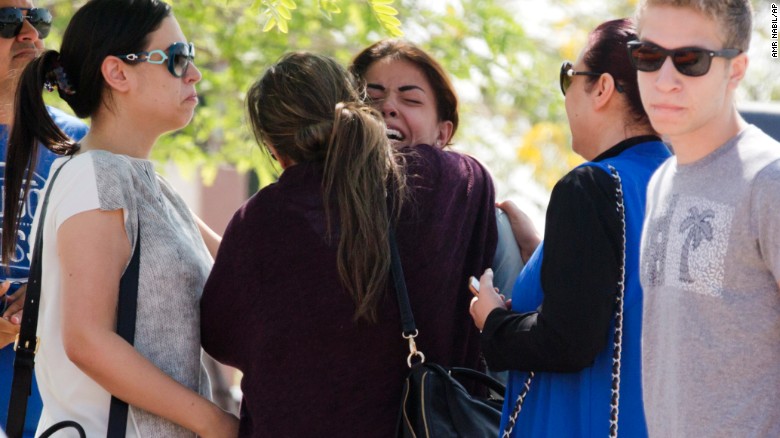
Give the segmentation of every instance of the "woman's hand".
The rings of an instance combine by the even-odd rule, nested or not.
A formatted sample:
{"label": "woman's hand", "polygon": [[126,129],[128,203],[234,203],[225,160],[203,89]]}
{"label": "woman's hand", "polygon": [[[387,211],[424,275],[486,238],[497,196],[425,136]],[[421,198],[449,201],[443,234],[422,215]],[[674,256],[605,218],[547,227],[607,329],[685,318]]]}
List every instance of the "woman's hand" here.
{"label": "woman's hand", "polygon": [[496,308],[503,308],[507,306],[504,300],[503,296],[499,295],[497,290],[493,285],[493,270],[488,268],[480,278],[480,282],[479,295],[472,298],[470,306],[470,313],[476,326],[480,331],[483,330],[485,322],[489,314]]}
{"label": "woman's hand", "polygon": [[216,407],[216,418],[212,421],[206,422],[207,428],[198,434],[200,436],[204,438],[237,438],[239,431],[239,419],[234,415]]}
{"label": "woman's hand", "polygon": [[529,217],[511,201],[505,201],[497,204],[506,214],[510,222],[512,230],[520,250],[523,261],[527,262],[541,241],[539,234]]}
{"label": "woman's hand", "polygon": [[26,289],[27,285],[22,285],[12,297],[6,297],[5,295],[11,286],[10,282],[7,281],[0,284],[0,309],[3,309],[0,315],[0,349],[13,342],[19,332],[22,315],[22,310],[25,298]]}

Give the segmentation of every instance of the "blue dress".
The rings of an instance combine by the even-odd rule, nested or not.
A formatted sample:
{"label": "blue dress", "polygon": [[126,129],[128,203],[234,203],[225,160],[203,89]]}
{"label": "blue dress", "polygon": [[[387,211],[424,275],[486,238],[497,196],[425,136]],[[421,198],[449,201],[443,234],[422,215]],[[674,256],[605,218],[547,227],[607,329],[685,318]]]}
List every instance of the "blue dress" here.
{"label": "blue dress", "polygon": [[[626,217],[626,283],[624,305],[624,330],[622,350],[619,431],[620,435],[635,437],[647,437],[641,394],[641,343],[642,292],[639,280],[639,251],[646,196],[646,187],[654,171],[669,155],[668,149],[661,141],[649,141],[632,147],[613,157],[597,162],[589,162],[582,165],[600,168],[609,174],[608,164],[616,168],[622,180]],[[536,372],[511,437],[602,437],[608,435],[609,429],[611,375],[614,327],[614,320],[610,327],[607,347],[597,355],[592,365],[576,373]],[[544,256],[544,245],[542,241],[517,279],[513,292],[512,312],[522,313],[537,311],[543,300],[544,292],[541,282],[542,261]],[[528,373],[511,370],[507,387],[502,419],[501,430],[505,427]]]}

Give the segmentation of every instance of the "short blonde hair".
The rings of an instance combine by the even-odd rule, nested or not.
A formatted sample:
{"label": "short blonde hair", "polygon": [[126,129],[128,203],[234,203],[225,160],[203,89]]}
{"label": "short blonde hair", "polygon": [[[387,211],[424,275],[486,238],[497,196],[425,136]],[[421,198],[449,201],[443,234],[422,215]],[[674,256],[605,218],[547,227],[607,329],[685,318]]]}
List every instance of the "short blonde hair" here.
{"label": "short blonde hair", "polygon": [[642,26],[642,18],[648,8],[652,6],[669,6],[692,9],[714,20],[722,30],[724,38],[724,48],[734,48],[747,51],[749,47],[751,38],[753,9],[749,0],[641,0],[637,8],[636,21],[640,35]]}

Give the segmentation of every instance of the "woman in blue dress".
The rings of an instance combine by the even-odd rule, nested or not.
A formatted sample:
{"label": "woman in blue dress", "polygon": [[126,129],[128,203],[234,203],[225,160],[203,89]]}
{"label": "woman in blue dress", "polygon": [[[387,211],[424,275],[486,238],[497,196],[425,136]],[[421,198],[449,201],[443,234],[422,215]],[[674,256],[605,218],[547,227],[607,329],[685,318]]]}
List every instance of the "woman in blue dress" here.
{"label": "woman in blue dress", "polygon": [[[614,425],[627,437],[647,436],[641,396],[640,355],[642,302],[638,255],[647,184],[654,171],[671,153],[656,135],[641,104],[636,77],[627,56],[626,43],[637,38],[631,21],[623,19],[602,23],[590,35],[585,49],[575,63],[563,62],[560,80],[572,136],[572,149],[588,161],[565,175],[553,189],[547,213],[544,240],[539,244],[516,281],[509,310],[492,286],[492,271],[482,275],[479,297],[472,300],[471,314],[481,332],[482,351],[491,370],[510,370],[501,429],[509,423],[530,372],[535,372],[510,437],[584,437],[607,436],[612,426],[610,411],[616,305],[620,280],[625,270],[618,424]],[[515,230],[519,241],[528,241],[536,232],[520,225]],[[508,212],[521,225],[516,207],[508,203]],[[618,191],[621,187],[625,218],[620,214]]]}

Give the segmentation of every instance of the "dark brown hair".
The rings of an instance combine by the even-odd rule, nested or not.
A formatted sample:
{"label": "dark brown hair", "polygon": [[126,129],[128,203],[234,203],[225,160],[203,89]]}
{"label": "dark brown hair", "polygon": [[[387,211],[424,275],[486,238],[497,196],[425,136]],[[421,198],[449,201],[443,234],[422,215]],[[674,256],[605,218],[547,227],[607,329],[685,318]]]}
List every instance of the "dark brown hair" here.
{"label": "dark brown hair", "polygon": [[[288,158],[297,163],[320,162],[324,163],[323,198],[329,237],[332,233],[331,217],[339,219],[338,235],[337,266],[342,283],[354,300],[356,307],[355,318],[376,322],[379,301],[387,287],[390,262],[388,232],[391,221],[387,198],[389,188],[396,212],[400,210],[405,190],[405,176],[397,154],[386,137],[384,124],[379,113],[361,101],[351,75],[333,59],[309,53],[289,53],[270,68],[250,89],[247,96],[249,120],[258,143],[272,146],[278,155]],[[333,214],[330,209],[334,202],[338,211]]]}
{"label": "dark brown hair", "polygon": [[[627,50],[627,43],[638,39],[633,20],[625,18],[608,21],[601,24],[590,33],[588,44],[584,51],[583,60],[589,71],[610,74],[614,80],[622,89],[634,124],[651,127],[648,116],[642,104],[638,86],[636,69],[631,64]],[[595,83],[599,78],[590,76],[586,78],[589,84]]]}
{"label": "dark brown hair", "polygon": [[[101,71],[102,62],[109,55],[139,52],[147,46],[149,34],[158,29],[164,19],[170,15],[170,6],[158,0],[91,0],[75,13],[64,34],[60,53],[54,50],[46,51],[38,58],[30,62],[21,75],[16,94],[14,120],[8,142],[5,176],[5,191],[3,224],[2,259],[9,260],[14,248],[22,204],[29,191],[31,178],[27,177],[34,172],[39,143],[58,154],[71,155],[78,151],[78,145],[59,129],[48,113],[42,97],[45,82],[50,81],[56,69],[60,77],[67,77],[71,94],[58,87],[59,94],[80,118],[92,116],[105,101],[105,84]],[[22,182],[26,177],[27,183],[22,187]]]}
{"label": "dark brown hair", "polygon": [[453,125],[452,133],[449,145],[457,130],[459,122],[457,96],[447,74],[439,63],[424,51],[412,43],[404,40],[386,39],[378,42],[368,47],[358,54],[353,60],[349,70],[360,82],[361,89],[365,87],[365,74],[372,64],[385,58],[390,58],[396,60],[404,60],[415,64],[423,73],[433,89],[435,96],[438,121],[451,121]]}

